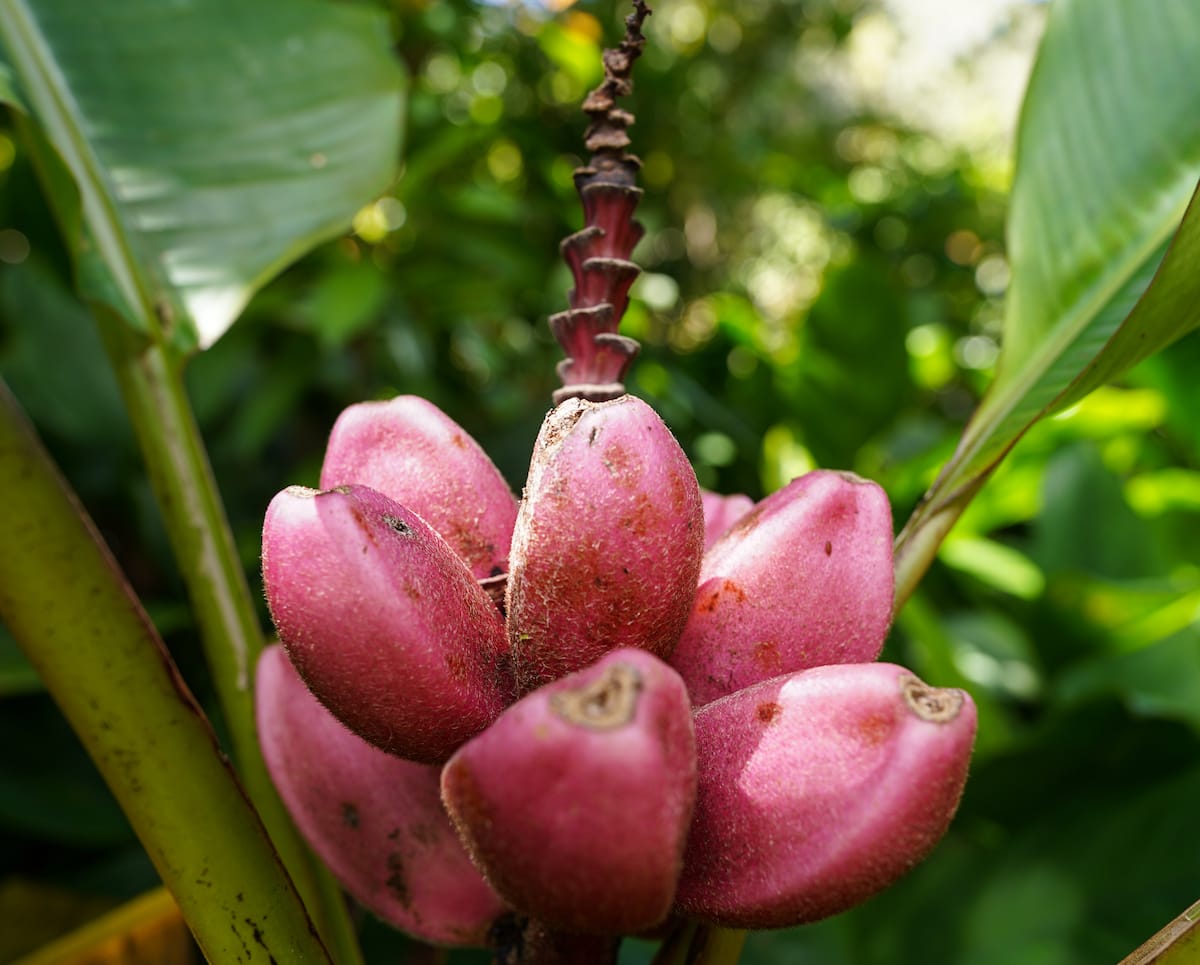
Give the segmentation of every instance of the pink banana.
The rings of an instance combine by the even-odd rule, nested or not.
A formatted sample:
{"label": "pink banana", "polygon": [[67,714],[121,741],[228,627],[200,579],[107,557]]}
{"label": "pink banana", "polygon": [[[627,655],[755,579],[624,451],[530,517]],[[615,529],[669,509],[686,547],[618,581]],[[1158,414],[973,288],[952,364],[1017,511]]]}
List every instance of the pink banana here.
{"label": "pink banana", "polygon": [[847,473],[818,470],[797,478],[744,515],[705,553],[691,616],[670,662],[683,676],[697,706],[774,676],[825,664],[873,661],[878,656],[890,623],[894,592],[890,505],[881,487]]}
{"label": "pink banana", "polygon": [[263,532],[263,571],[268,601],[280,638],[305,682],[330,710],[361,737],[398,756],[424,763],[443,763],[458,746],[488,725],[512,699],[503,622],[494,604],[451,548],[416,513],[364,486],[347,486],[321,492],[294,486],[278,494],[268,508]]}
{"label": "pink banana", "polygon": [[976,726],[975,706],[965,692],[928,687],[904,668],[888,664],[848,664],[822,667],[767,681],[704,706],[695,715],[699,788],[676,905],[683,914],[726,927],[777,928],[813,921],[847,909],[891,884],[927,854],[944,833],[956,809],[965,779]]}
{"label": "pink banana", "polygon": [[701,494],[705,523],[705,547],[706,551],[738,520],[753,509],[755,503],[747,496],[742,494],[722,495],[701,489]]}
{"label": "pink banana", "polygon": [[458,750],[445,767],[442,778],[443,800],[472,857],[495,888],[513,907],[551,927],[571,932],[627,933],[645,930],[664,920],[671,906],[693,802],[696,777],[690,705],[682,681],[668,666],[642,650],[622,648],[580,672],[536,690],[508,709],[492,726]]}
{"label": "pink banana", "polygon": [[463,429],[431,403],[416,396],[399,396],[389,401],[359,403],[344,410],[334,425],[326,450],[320,483],[322,490],[352,484],[369,486],[417,513],[454,548],[479,580],[507,572],[507,558],[518,505],[507,484],[487,454]]}
{"label": "pink banana", "polygon": [[672,652],[688,617],[703,549],[704,529],[702,505],[694,472],[674,437],[650,407],[630,395],[598,404],[571,398],[548,414],[537,440],[513,538],[507,602],[509,632],[518,684],[523,693],[585,666],[617,647],[639,647],[665,659]]}
{"label": "pink banana", "polygon": [[304,838],[356,900],[387,922],[425,941],[454,946],[486,946],[490,927],[506,908],[468,859],[441,804],[438,768],[402,760],[367,744],[344,727],[309,692],[279,646],[271,646],[260,657],[256,678],[257,722],[261,746],[272,779]]}

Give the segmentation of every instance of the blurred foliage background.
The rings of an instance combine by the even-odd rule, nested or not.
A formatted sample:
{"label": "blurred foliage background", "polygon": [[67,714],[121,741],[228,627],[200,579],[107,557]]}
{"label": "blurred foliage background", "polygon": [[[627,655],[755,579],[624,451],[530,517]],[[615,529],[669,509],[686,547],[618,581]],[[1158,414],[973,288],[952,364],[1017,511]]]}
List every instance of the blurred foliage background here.
{"label": "blurred foliage background", "polygon": [[[692,457],[703,486],[761,496],[815,465],[857,470],[888,488],[898,528],[951,452],[995,362],[1007,270],[1003,233],[1011,119],[989,99],[987,65],[1021,74],[1045,11],[1027,3],[1002,7],[941,80],[942,99],[889,73],[887,58],[907,36],[899,5],[846,0],[657,0],[633,101],[635,149],[644,160],[642,276],[623,330],[644,342],[630,388],[657,407]],[[1200,517],[1200,340],[1194,335],[1030,434],[971,507],[896,625],[885,654],[936,684],[967,687],[979,703],[981,727],[973,772],[956,825],[928,863],[868,905],[817,926],[751,936],[744,959],[753,963],[1017,962],[1039,965],[1115,961],[1200,895],[1192,833],[1200,790]],[[316,250],[260,293],[236,327],[189,367],[189,385],[248,571],[256,583],[261,513],[274,492],[291,483],[315,484],[326,432],[344,405],[411,392],[433,400],[479,439],[519,492],[532,442],[549,401],[558,353],[544,319],[564,307],[569,280],[556,246],[581,220],[569,175],[581,159],[581,96],[599,80],[599,47],[618,38],[623,5],[593,2],[543,7],[392,0],[396,47],[413,80],[403,172],[391,193],[358,213],[353,234]],[[87,312],[70,293],[69,268],[46,203],[10,129],[0,128],[0,367],[141,593],[192,686],[215,717],[193,624],[122,406]],[[12,642],[0,631],[0,961],[7,961],[156,882],[124,819]],[[396,960],[405,944],[367,922],[373,960]],[[648,946],[630,944],[627,960],[646,960]]]}

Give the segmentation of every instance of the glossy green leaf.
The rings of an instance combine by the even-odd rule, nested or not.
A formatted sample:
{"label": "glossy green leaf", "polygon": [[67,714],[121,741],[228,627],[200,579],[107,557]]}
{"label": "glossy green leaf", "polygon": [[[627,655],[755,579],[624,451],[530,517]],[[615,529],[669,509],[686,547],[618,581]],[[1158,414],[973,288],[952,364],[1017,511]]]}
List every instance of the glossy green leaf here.
{"label": "glossy green leaf", "polygon": [[[1068,0],[1054,5],[1026,98],[1021,121],[1008,231],[1012,276],[998,376],[964,440],[964,471],[977,470],[1041,414],[1083,393],[1063,394],[1102,351],[1108,360],[1102,371],[1111,378],[1135,360],[1131,352],[1105,348],[1146,287],[1184,213],[1200,172],[1200,72],[1193,68],[1200,56],[1200,8],[1190,0],[1156,0],[1151,6],[1126,0],[1102,4]],[[1156,317],[1152,306],[1132,319],[1159,348],[1200,318]],[[1172,301],[1179,297],[1175,285],[1168,285]]]}
{"label": "glossy green leaf", "polygon": [[1193,269],[1200,252],[1200,203],[1189,208],[1200,170],[1200,70],[1200,7],[1191,0],[1157,0],[1149,5],[1126,0],[1101,4],[1062,0],[1054,4],[1023,107],[1007,235],[1012,271],[1002,352],[995,381],[965,431],[957,451],[898,541],[899,599],[904,599],[948,529],[1000,459],[1035,421],[1073,402],[1200,324],[1200,275]]}
{"label": "glossy green leaf", "polygon": [[85,17],[71,0],[12,1],[0,5],[0,36],[17,93],[78,188],[78,212],[64,211],[61,191],[56,201],[86,296],[106,302],[137,328],[163,324],[179,347],[208,346],[228,328],[255,289],[317,241],[346,228],[356,209],[384,188],[394,173],[400,129],[402,74],[390,53],[384,19],[365,7],[312,0],[183,0],[169,4],[146,0],[120,0],[90,7]]}
{"label": "glossy green leaf", "polygon": [[1066,407],[1161,349],[1181,335],[1200,327],[1200,301],[1195,269],[1200,262],[1200,186],[1198,186],[1182,223],[1147,291],[1101,351],[1055,402],[1054,410]]}

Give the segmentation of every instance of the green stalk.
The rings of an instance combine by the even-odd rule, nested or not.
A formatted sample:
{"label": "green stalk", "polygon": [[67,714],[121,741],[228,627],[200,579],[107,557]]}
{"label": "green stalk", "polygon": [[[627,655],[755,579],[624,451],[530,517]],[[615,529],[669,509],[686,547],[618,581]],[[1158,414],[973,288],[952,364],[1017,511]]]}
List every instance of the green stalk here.
{"label": "green stalk", "polygon": [[918,505],[897,537],[894,546],[895,592],[893,613],[899,613],[936,557],[939,547],[974,497],[990,477],[992,469],[988,469],[949,498],[933,498],[939,491],[939,482],[935,483],[922,503]]}
{"label": "green stalk", "polygon": [[722,928],[714,926],[702,926],[697,931],[688,949],[687,965],[735,965],[739,960],[742,949],[748,933],[743,930]]}
{"label": "green stalk", "polygon": [[[151,484],[188,591],[241,776],[324,939],[344,965],[360,965],[362,958],[343,898],[300,839],[269,778],[258,747],[253,704],[253,671],[264,641],[262,629],[182,379],[183,358],[170,347],[166,324],[172,310],[168,295],[154,278],[152,269],[140,262],[114,200],[112,189],[27,2],[0,3],[0,32],[38,126],[18,115],[18,124],[69,244],[76,253],[78,273],[91,279],[94,294],[98,272],[106,274],[106,302],[92,304],[146,463]],[[70,174],[77,196],[64,186],[63,167]]]}
{"label": "green stalk", "polygon": [[175,556],[182,571],[232,743],[233,754],[245,781],[257,798],[265,771],[261,768],[255,727],[252,680],[255,662],[263,647],[262,631],[189,402],[184,393],[180,361],[167,353],[160,341],[135,332],[123,321],[97,308],[100,329],[146,463],[150,483],[160,509]]}
{"label": "green stalk", "polygon": [[701,926],[694,922],[683,922],[674,928],[658,948],[652,961],[651,965],[687,965],[687,954],[696,933]]}
{"label": "green stalk", "polygon": [[171,888],[206,958],[213,963],[331,963],[329,957],[256,812],[246,798],[218,746],[210,725],[184,684],[154,628],[86,514],[58,472],[6,387],[0,382],[0,489],[5,495],[5,510],[0,516],[0,616],[17,639],[110,786],[167,887]]}
{"label": "green stalk", "polygon": [[716,926],[687,922],[676,929],[662,944],[654,957],[652,965],[737,965],[745,941],[748,934],[745,930],[720,928]]}
{"label": "green stalk", "polygon": [[182,363],[158,337],[147,337],[131,329],[124,321],[98,308],[95,314],[145,460],[151,484],[188,591],[241,776],[322,935],[340,964],[355,965],[362,962],[361,951],[340,890],[302,842],[272,783],[261,754],[254,715],[253,672],[264,642],[262,631],[236,547],[182,379]]}
{"label": "green stalk", "polygon": [[1123,960],[1119,965],[1194,965],[1200,961],[1200,901],[1190,907]]}

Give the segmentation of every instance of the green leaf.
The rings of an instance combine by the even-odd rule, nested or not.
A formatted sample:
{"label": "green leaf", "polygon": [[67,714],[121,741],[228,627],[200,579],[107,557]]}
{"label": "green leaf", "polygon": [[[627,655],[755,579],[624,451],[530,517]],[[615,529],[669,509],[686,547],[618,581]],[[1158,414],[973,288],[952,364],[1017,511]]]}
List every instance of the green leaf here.
{"label": "green leaf", "polygon": [[0,62],[0,101],[18,106],[22,106],[15,86],[11,70],[6,63]]}
{"label": "green leaf", "polygon": [[1125,701],[1131,712],[1144,716],[1155,716],[1179,720],[1200,730],[1200,677],[1194,672],[1200,660],[1200,632],[1190,627],[1166,639],[1132,652],[1101,656],[1076,666],[1063,677],[1058,686],[1059,699],[1068,703],[1077,703],[1100,695],[1115,694]]}
{"label": "green leaf", "polygon": [[1066,392],[1055,400],[1054,411],[1066,407],[1165,347],[1176,339],[1200,326],[1200,302],[1197,298],[1196,264],[1200,264],[1200,186],[1198,186],[1180,227],[1148,289],[1099,354],[1072,383]]}
{"label": "green leaf", "polygon": [[823,290],[804,323],[798,360],[778,367],[777,375],[792,403],[791,412],[804,428],[804,441],[820,465],[850,468],[862,445],[893,423],[911,391],[904,340],[905,326],[897,323],[904,309],[880,264],[863,258],[828,273]]}
{"label": "green leaf", "polygon": [[1102,4],[1061,0],[1053,6],[1022,111],[1008,231],[1012,275],[1003,345],[995,381],[967,427],[955,454],[898,540],[898,600],[904,600],[950,526],[999,461],[1035,421],[1071,403],[1200,324],[1200,277],[1193,268],[1200,251],[1200,204],[1187,205],[1197,191],[1196,171],[1200,170],[1200,74],[1192,66],[1200,60],[1200,7],[1191,0],[1159,0],[1151,7],[1126,0]]}
{"label": "green leaf", "polygon": [[[1023,107],[1008,228],[1012,283],[1008,296],[1003,346],[995,382],[964,440],[963,473],[981,469],[1041,414],[1082,395],[1100,382],[1079,383],[1084,392],[1063,393],[1103,351],[1109,360],[1102,370],[1110,378],[1126,368],[1130,353],[1104,349],[1146,287],[1192,196],[1200,163],[1200,74],[1192,68],[1200,56],[1200,7],[1190,0],[1159,0],[1152,10],[1129,0],[1101,4],[1067,0],[1054,5]],[[1184,332],[1198,317],[1150,319],[1142,310],[1139,321],[1156,348]],[[1187,281],[1193,293],[1199,287],[1194,277]]]}
{"label": "green leaf", "polygon": [[106,302],[138,329],[162,323],[179,347],[208,346],[228,328],[256,288],[318,241],[345,228],[356,210],[384,188],[396,169],[402,104],[402,74],[389,50],[385,20],[368,8],[310,0],[263,0],[248,5],[231,0],[121,0],[98,5],[84,18],[71,0],[12,1],[0,5],[0,35],[17,90],[36,124],[76,182],[78,208],[58,191],[56,201],[86,296]]}
{"label": "green leaf", "polygon": [[0,362],[0,372],[36,423],[52,435],[77,443],[131,450],[132,442],[120,394],[89,313],[42,258],[34,255],[19,265],[7,266],[0,278],[0,311],[8,318],[30,321],[11,326]]}
{"label": "green leaf", "polygon": [[1071,573],[1083,573],[1113,580],[1130,579],[1157,573],[1164,565],[1162,552],[1142,520],[1133,512],[1125,498],[1121,481],[1107,469],[1094,446],[1078,443],[1062,447],[1045,462],[1043,482],[1043,505],[1032,525],[1033,537],[1031,552],[1034,562],[1050,577]]}

